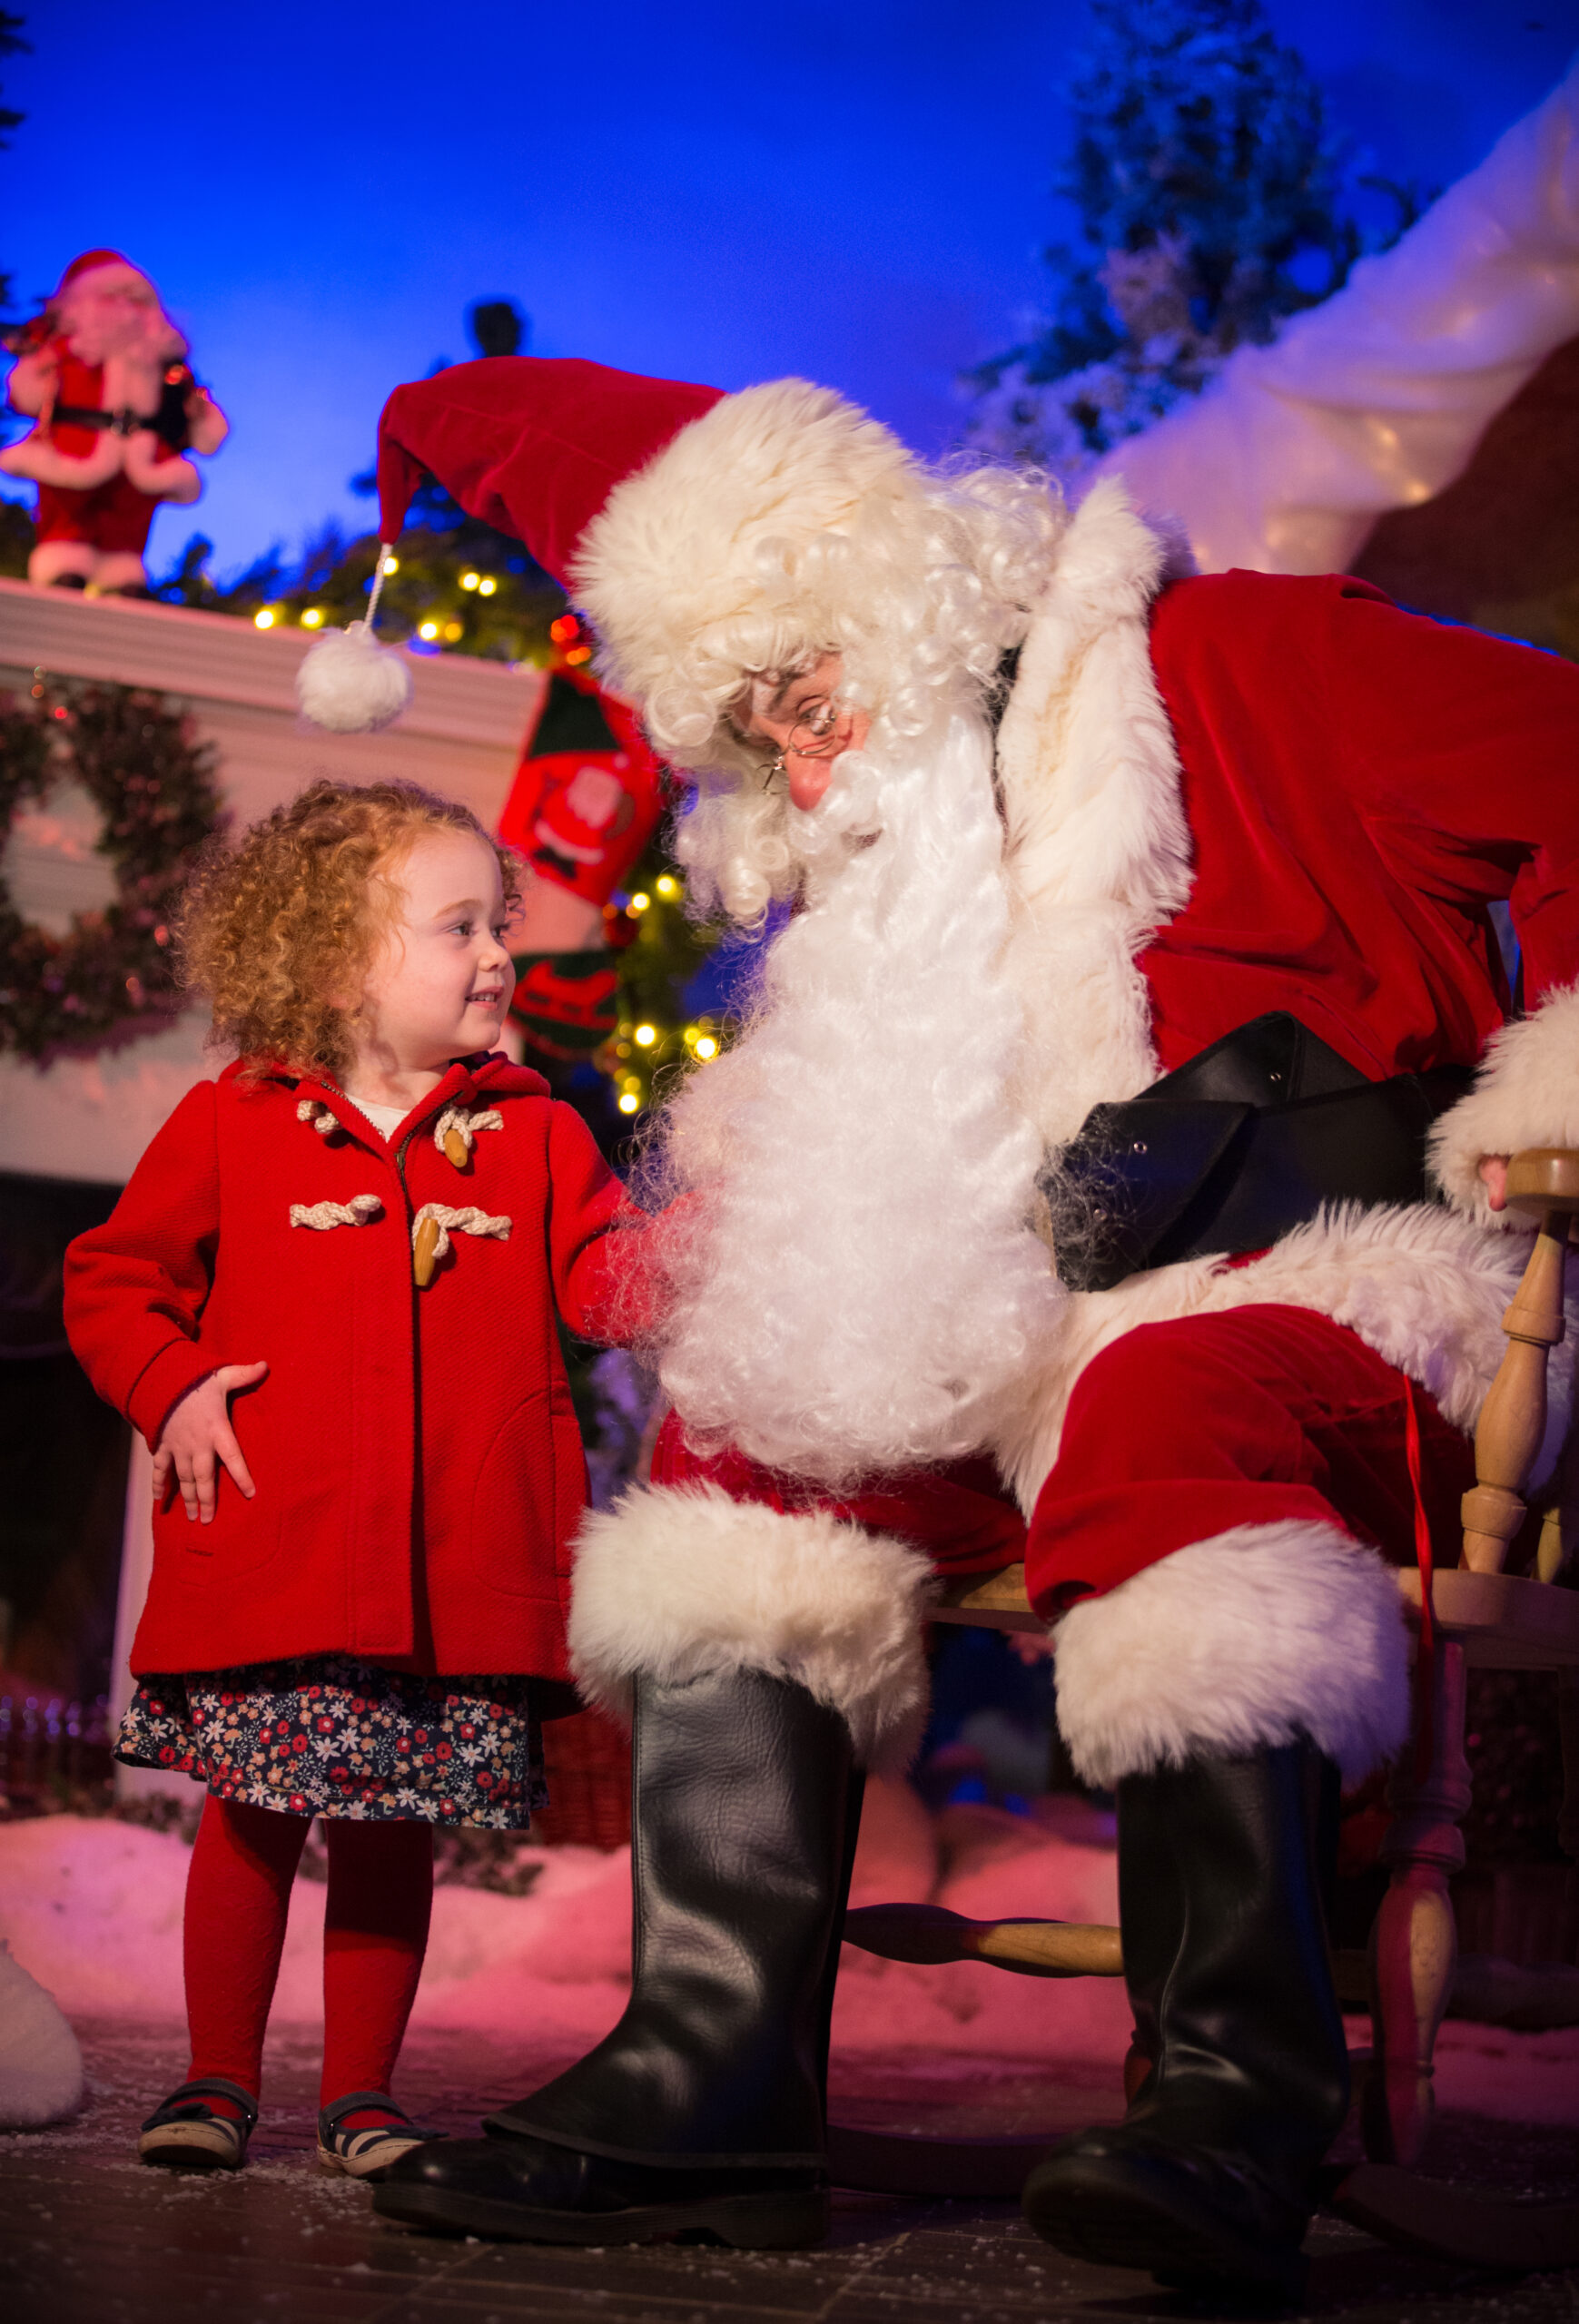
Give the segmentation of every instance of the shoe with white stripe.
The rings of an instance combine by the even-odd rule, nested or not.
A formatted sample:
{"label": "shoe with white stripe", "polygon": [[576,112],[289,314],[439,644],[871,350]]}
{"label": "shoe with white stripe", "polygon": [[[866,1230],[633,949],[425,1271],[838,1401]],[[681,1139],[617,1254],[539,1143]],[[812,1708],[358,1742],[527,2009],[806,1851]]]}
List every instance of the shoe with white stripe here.
{"label": "shoe with white stripe", "polygon": [[[318,2160],[321,2167],[360,2180],[379,2180],[392,2163],[419,2145],[441,2138],[444,2133],[418,2128],[386,2092],[358,2092],[342,2098],[320,2112],[318,2122]],[[375,2112],[390,2119],[369,2126],[347,2127],[346,2117]]]}
{"label": "shoe with white stripe", "polygon": [[[191,2080],[173,2092],[142,2125],[137,2152],[143,2162],[165,2167],[193,2170],[239,2170],[245,2162],[248,2140],[258,2117],[258,2104],[252,2094],[232,2081],[218,2076]],[[217,2112],[208,2101],[222,2098],[237,2109],[241,2119]]]}

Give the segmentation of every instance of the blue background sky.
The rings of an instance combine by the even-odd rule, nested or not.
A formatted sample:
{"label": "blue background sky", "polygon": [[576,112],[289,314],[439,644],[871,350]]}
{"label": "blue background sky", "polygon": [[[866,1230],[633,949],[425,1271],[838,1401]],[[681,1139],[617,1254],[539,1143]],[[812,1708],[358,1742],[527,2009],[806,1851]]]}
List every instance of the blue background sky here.
{"label": "blue background sky", "polygon": [[[1048,186],[1066,130],[1060,94],[1085,0],[854,0],[742,7],[739,0],[607,0],[599,7],[503,0],[238,5],[157,19],[115,0],[15,0],[35,50],[4,67],[5,99],[28,115],[0,162],[0,260],[29,302],[85,246],[117,245],[155,277],[234,427],[199,507],[156,519],[153,562],[165,564],[195,524],[215,538],[223,569],[337,513],[360,529],[370,512],[345,480],[370,462],[377,409],[394,383],[468,354],[461,310],[479,294],[512,294],[533,316],[532,348],[733,387],[795,369],[842,387],[930,452],[959,428],[958,369],[1010,341],[1041,291],[1040,248],[1061,228]],[[1279,36],[1299,47],[1330,94],[1333,114],[1383,172],[1444,182],[1464,172],[1559,76],[1579,42],[1579,0],[1269,0]]]}

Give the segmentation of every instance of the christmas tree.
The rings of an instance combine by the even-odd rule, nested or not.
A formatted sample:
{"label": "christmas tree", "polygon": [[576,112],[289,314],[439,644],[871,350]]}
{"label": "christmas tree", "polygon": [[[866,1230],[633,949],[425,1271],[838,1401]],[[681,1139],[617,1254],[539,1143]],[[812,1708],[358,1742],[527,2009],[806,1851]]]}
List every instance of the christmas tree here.
{"label": "christmas tree", "polygon": [[[1071,475],[1206,384],[1238,345],[1269,341],[1285,318],[1331,295],[1368,243],[1347,205],[1346,152],[1328,126],[1323,96],[1298,54],[1277,42],[1259,0],[1092,0],[1093,32],[1071,77],[1074,141],[1054,186],[1078,211],[1080,241],[1044,253],[1059,288],[1050,313],[1028,340],[983,363],[968,379],[978,398],[969,433],[981,448]],[[1370,177],[1357,182],[1388,197],[1396,214],[1371,246],[1395,240],[1424,205],[1415,192]]]}

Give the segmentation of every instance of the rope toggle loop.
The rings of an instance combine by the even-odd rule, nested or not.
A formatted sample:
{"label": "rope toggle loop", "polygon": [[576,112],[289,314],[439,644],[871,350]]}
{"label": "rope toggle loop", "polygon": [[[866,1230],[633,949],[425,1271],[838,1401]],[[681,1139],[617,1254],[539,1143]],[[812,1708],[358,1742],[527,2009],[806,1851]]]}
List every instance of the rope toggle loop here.
{"label": "rope toggle loop", "polygon": [[413,1270],[418,1288],[426,1288],[432,1280],[439,1265],[449,1251],[451,1232],[508,1239],[513,1221],[507,1216],[490,1216],[475,1206],[455,1208],[441,1204],[427,1203],[416,1214],[412,1226]]}
{"label": "rope toggle loop", "polygon": [[496,1108],[470,1110],[464,1107],[451,1107],[440,1114],[433,1132],[433,1142],[437,1150],[447,1157],[458,1170],[466,1167],[477,1133],[483,1130],[501,1130],[504,1126],[502,1114]]}
{"label": "rope toggle loop", "polygon": [[321,1101],[311,1098],[303,1098],[297,1103],[296,1117],[299,1121],[309,1122],[320,1135],[331,1136],[341,1127],[331,1109]]}
{"label": "rope toggle loop", "polygon": [[370,1223],[382,1213],[383,1204],[380,1196],[370,1193],[357,1196],[346,1204],[325,1200],[313,1204],[292,1204],[290,1207],[291,1226],[326,1230],[340,1226],[360,1226]]}

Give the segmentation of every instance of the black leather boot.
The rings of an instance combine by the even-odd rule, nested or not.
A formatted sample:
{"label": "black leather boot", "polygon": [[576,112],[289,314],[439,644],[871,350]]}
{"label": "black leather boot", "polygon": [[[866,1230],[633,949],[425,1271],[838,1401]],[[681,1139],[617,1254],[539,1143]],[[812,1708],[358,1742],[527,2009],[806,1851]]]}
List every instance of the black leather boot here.
{"label": "black leather boot", "polygon": [[1345,2117],[1348,2095],[1347,2052],[1328,1962],[1317,1857],[1325,1807],[1336,1796],[1337,1770],[1306,1743],[1122,1779],[1118,1788],[1120,1910],[1127,1981],[1141,2046],[1155,2061],[1123,2122],[1068,2140],[1032,2172],[1022,2196],[1026,2218],[1041,2235],[1074,2257],[1150,2270],[1161,2282],[1189,2289],[1219,2288],[1292,2302],[1303,2290],[1301,2245],[1313,2207],[1311,2178]]}
{"label": "black leather boot", "polygon": [[637,1680],[633,1748],[633,1990],[618,2026],[586,2057],[545,2088],[488,2119],[486,2139],[419,2149],[392,2167],[373,2198],[380,2212],[417,2225],[498,2238],[609,2244],[703,2230],[745,2248],[796,2248],[826,2233],[825,2087],[829,2013],[859,1814],[860,1788],[845,1721],[794,1682],[744,1669],[674,1684]]}

